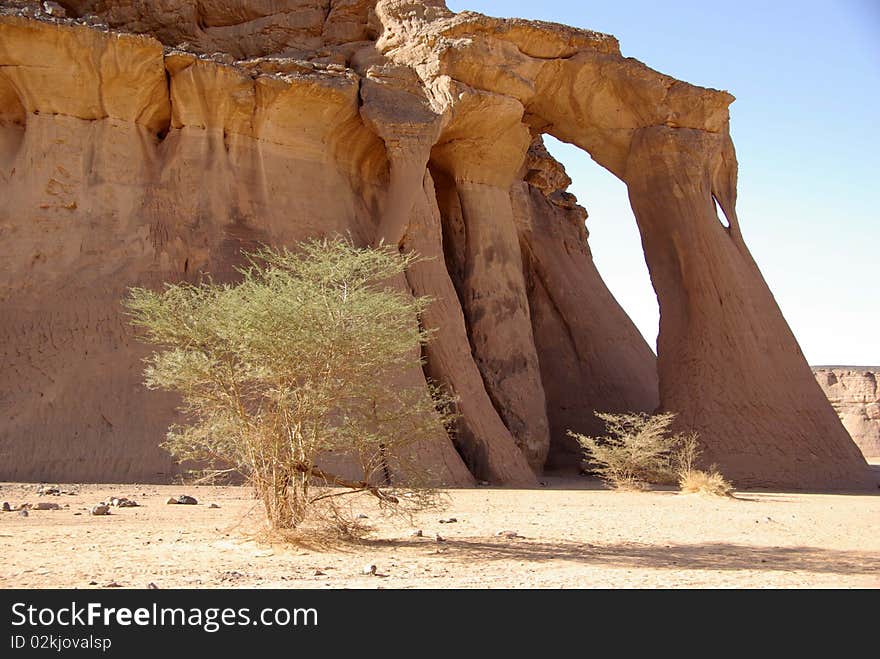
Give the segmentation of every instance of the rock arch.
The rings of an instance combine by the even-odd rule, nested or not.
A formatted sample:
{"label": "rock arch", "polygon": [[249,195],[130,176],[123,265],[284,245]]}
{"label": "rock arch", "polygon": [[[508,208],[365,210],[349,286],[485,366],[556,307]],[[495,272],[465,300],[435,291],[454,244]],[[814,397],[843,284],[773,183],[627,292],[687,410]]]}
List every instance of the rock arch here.
{"label": "rock arch", "polygon": [[[823,489],[873,486],[866,464],[824,396],[743,239],[736,212],[737,161],[729,132],[729,93],[691,86],[656,72],[635,60],[622,58],[613,37],[531,22],[494,20],[475,14],[444,15],[441,3],[429,3],[434,13],[420,24],[410,2],[392,0],[376,3],[387,32],[377,44],[393,60],[417,59],[429,102],[443,112],[444,122],[430,160],[453,181],[465,230],[463,280],[459,291],[469,326],[473,351],[489,392],[533,467],[547,457],[550,441],[539,409],[548,402],[536,353],[546,352],[535,338],[524,273],[541,275],[540,243],[527,210],[530,191],[519,187],[532,135],[545,132],[579,147],[626,183],[662,314],[658,344],[659,409],[678,412],[678,427],[700,432],[708,461],[716,463],[739,484]],[[616,398],[629,398],[636,409],[650,405],[650,359],[632,337],[603,345],[600,328],[583,323],[565,329],[578,340],[630,355],[610,358],[634,380],[621,385]],[[605,290],[596,274],[594,290],[572,295],[565,322],[577,317],[577,307],[597,300]],[[613,299],[600,305],[609,332],[632,333],[628,319],[615,318]],[[524,255],[513,248],[518,227],[529,234]],[[572,278],[582,283],[593,278],[581,259]],[[577,286],[553,285],[550,297],[568,294]],[[547,254],[555,261],[562,253],[556,240]],[[717,217],[716,202],[727,220],[727,227]],[[596,365],[595,357],[585,357],[587,368]],[[500,330],[500,342],[486,339]]]}
{"label": "rock arch", "polygon": [[[415,266],[400,285],[437,300],[422,321],[440,330],[427,355],[426,374],[449,385],[462,399],[458,434],[419,455],[444,483],[466,485],[477,477],[505,484],[533,485],[541,468],[571,465],[576,459],[563,436],[568,427],[595,433],[593,410],[676,410],[681,427],[700,430],[708,454],[737,484],[830,489],[874,486],[865,463],[824,397],[743,240],[736,212],[736,158],[728,130],[730,94],[683,83],[622,56],[614,37],[557,25],[450,12],[442,0],[324,0],[318,12],[311,0],[296,0],[275,14],[274,3],[144,2],[63,2],[77,16],[96,13],[121,34],[92,28],[93,19],[45,17],[37,7],[0,13],[0,108],[14,135],[29,117],[27,136],[0,179],[2,247],[0,341],[9,368],[0,373],[0,386],[14,411],[0,427],[4,479],[162,480],[171,467],[156,445],[175,412],[172,398],[157,399],[139,387],[141,352],[118,310],[124,287],[189,276],[194,270],[229,271],[231,255],[222,246],[252,234],[278,245],[332,232],[347,232],[363,243],[386,241],[434,258]],[[566,192],[567,178],[541,145],[545,132],[577,146],[626,183],[662,314],[658,359],[608,291],[592,263],[582,210]],[[83,383],[90,373],[101,373],[91,389]]]}

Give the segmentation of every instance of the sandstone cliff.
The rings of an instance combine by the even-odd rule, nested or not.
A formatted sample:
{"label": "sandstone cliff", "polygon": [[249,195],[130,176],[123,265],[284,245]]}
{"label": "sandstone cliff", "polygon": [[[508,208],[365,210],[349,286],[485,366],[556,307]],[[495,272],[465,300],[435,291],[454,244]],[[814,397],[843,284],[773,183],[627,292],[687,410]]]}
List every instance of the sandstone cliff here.
{"label": "sandstone cliff", "polygon": [[816,378],[852,438],[867,458],[880,458],[880,388],[877,383],[880,376],[880,367],[831,366],[813,367]]}
{"label": "sandstone cliff", "polygon": [[[680,427],[700,431],[708,458],[740,485],[825,488],[873,487],[865,462],[820,390],[742,238],[735,209],[737,164],[728,129],[730,94],[682,83],[623,56],[614,37],[553,24],[452,13],[441,0],[156,0],[73,0],[59,3],[5,2],[0,19],[0,329],[5,367],[0,375],[2,479],[163,480],[175,469],[156,445],[174,416],[174,398],[143,391],[140,359],[144,354],[121,314],[119,301],[128,286],[196,279],[201,272],[231,278],[243,248],[339,233],[366,245],[381,240],[436,258],[414,268],[400,285],[437,300],[423,321],[440,332],[428,352],[425,372],[460,395],[462,419],[454,439],[443,437],[420,456],[443,483],[468,484],[475,477],[510,484],[531,484],[542,468],[573,468],[578,461],[564,431],[597,432],[593,410],[676,410]],[[565,172],[542,148],[545,133],[579,146],[627,184],[662,313],[657,359],[601,280],[589,251],[583,211],[568,193]]]}

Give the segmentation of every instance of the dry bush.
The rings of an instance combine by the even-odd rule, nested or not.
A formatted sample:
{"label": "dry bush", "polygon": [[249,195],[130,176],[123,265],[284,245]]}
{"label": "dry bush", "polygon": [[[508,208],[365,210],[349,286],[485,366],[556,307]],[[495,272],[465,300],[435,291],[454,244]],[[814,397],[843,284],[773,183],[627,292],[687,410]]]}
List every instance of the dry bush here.
{"label": "dry bush", "polygon": [[569,435],[577,439],[584,450],[586,459],[600,478],[616,489],[631,490],[646,490],[649,484],[678,484],[683,491],[730,495],[733,487],[714,466],[707,472],[697,468],[701,452],[699,437],[696,432],[669,434],[669,428],[675,417],[674,412],[656,415],[595,413],[606,425],[607,436],[601,438],[584,436],[570,431]]}
{"label": "dry bush", "polygon": [[655,415],[639,414],[617,414],[596,412],[596,416],[605,422],[607,437],[590,437],[569,431],[569,435],[576,439],[584,450],[586,459],[592,464],[593,469],[605,482],[617,489],[645,489],[648,483],[667,483],[675,481],[674,454],[680,440],[678,436],[670,436],[667,431],[675,416],[671,413]]}
{"label": "dry bush", "polygon": [[680,474],[679,485],[682,492],[689,493],[697,493],[729,497],[733,495],[733,486],[714,468],[707,471],[695,469],[684,472]]}

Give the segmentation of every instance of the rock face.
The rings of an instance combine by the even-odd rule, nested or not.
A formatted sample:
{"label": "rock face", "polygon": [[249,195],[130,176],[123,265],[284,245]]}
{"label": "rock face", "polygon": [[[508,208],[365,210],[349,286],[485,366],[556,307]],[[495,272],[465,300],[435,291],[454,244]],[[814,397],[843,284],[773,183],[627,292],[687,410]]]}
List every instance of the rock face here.
{"label": "rock face", "polygon": [[[140,359],[145,355],[121,313],[120,300],[129,286],[195,279],[204,272],[230,280],[242,250],[262,243],[290,245],[313,236],[343,234],[364,245],[383,240],[434,258],[413,268],[401,285],[437,300],[423,320],[440,331],[427,353],[425,373],[459,394],[462,418],[454,439],[443,437],[420,456],[443,483],[533,484],[542,468],[576,469],[579,458],[564,431],[598,432],[592,411],[677,411],[679,427],[700,431],[707,457],[740,485],[830,489],[873,486],[866,464],[819,388],[740,234],[735,208],[737,164],[728,129],[730,94],[680,82],[622,56],[614,37],[553,24],[452,13],[441,0],[157,0],[71,0],[48,12],[41,2],[4,2],[0,20],[0,331],[5,368],[0,375],[0,479],[165,481],[175,468],[157,445],[174,414],[175,397],[143,390]],[[567,192],[568,177],[543,148],[543,133],[579,146],[628,185],[662,314],[658,360],[607,289],[592,262],[582,210]]]}
{"label": "rock face", "polygon": [[851,437],[867,458],[880,458],[880,389],[877,382],[880,377],[880,367],[828,366],[826,367],[813,367],[816,378]]}

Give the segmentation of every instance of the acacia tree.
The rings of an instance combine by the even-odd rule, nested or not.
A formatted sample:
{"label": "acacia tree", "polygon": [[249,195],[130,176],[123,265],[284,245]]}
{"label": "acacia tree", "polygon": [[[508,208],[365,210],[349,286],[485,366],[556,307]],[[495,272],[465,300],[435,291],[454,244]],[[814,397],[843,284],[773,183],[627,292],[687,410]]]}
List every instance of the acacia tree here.
{"label": "acacia tree", "polygon": [[[397,504],[399,488],[413,488],[430,478],[408,455],[416,444],[442,437],[452,419],[449,398],[432,387],[402,385],[400,374],[421,364],[421,347],[430,338],[417,319],[430,300],[414,297],[390,284],[417,258],[390,247],[358,248],[342,240],[304,242],[296,252],[266,248],[249,255],[238,284],[169,284],[160,292],[133,288],[125,302],[134,324],[157,350],[146,360],[146,386],[180,393],[187,424],[172,426],[163,445],[179,461],[195,461],[223,471],[237,471],[252,483],[274,529],[294,528],[304,520],[311,505],[320,499],[358,492],[370,492],[384,504]],[[359,477],[347,478],[319,466],[322,456],[343,453],[348,464],[358,465]]]}

